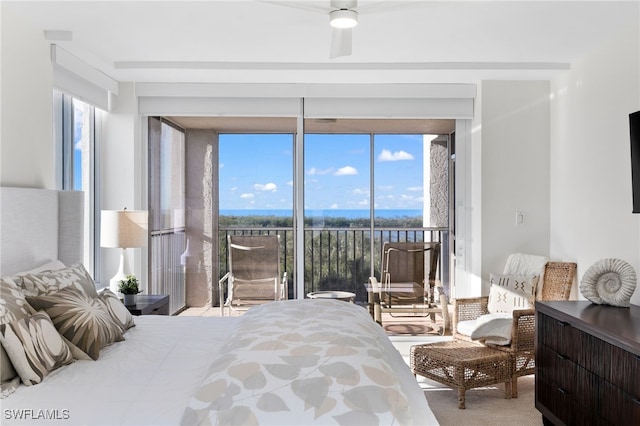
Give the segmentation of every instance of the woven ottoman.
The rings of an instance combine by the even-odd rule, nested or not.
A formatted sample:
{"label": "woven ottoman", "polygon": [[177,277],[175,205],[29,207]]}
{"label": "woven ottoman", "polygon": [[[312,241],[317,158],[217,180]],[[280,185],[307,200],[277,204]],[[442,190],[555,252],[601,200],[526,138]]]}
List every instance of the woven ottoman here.
{"label": "woven ottoman", "polygon": [[455,340],[450,341],[412,346],[410,352],[410,365],[414,375],[420,375],[458,390],[458,408],[465,409],[465,390],[500,383],[505,383],[505,398],[511,398],[511,388],[512,374],[509,353],[491,348],[478,343]]}

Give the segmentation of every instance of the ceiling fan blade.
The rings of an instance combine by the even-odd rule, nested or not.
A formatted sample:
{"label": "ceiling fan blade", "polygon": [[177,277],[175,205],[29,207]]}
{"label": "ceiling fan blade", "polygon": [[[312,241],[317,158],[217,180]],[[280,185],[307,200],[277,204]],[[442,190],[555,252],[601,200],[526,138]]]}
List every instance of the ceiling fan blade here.
{"label": "ceiling fan blade", "polygon": [[330,7],[332,10],[341,9],[353,9],[357,7],[357,0],[330,0]]}
{"label": "ceiling fan blade", "polygon": [[330,57],[331,59],[342,56],[350,56],[352,52],[352,28],[332,28],[332,35]]}

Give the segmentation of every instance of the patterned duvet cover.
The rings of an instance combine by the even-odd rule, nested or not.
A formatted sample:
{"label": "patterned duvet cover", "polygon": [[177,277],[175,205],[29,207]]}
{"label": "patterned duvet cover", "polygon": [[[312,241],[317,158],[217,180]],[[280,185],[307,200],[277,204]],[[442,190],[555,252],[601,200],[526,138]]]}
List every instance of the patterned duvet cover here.
{"label": "patterned duvet cover", "polygon": [[379,325],[373,321],[366,310],[356,305],[340,301],[315,299],[304,299],[269,303],[250,310],[242,317],[228,339],[223,342],[219,355],[210,366],[201,385],[189,401],[182,420],[183,425],[206,424],[247,424],[296,425],[319,424],[388,425],[433,424],[434,419],[420,388],[402,358]]}

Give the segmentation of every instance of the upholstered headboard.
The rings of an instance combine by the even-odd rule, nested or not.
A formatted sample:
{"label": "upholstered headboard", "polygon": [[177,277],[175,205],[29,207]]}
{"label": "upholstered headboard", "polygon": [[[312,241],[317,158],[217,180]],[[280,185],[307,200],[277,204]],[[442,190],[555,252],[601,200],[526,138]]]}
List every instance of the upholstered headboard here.
{"label": "upholstered headboard", "polygon": [[0,187],[0,276],[9,275],[32,268],[49,260],[60,260],[67,265],[83,261],[83,244],[84,194],[79,191],[62,191],[30,188]]}

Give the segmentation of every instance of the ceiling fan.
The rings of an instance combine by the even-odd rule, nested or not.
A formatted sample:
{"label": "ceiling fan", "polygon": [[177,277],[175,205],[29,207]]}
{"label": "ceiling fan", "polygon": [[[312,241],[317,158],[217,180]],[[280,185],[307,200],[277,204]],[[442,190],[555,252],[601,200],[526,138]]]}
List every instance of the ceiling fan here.
{"label": "ceiling fan", "polygon": [[353,28],[358,24],[358,11],[357,0],[329,0],[329,7],[320,7],[316,4],[312,3],[285,1],[267,1],[265,2],[288,7],[292,7],[309,11],[328,14],[329,18],[329,22],[332,28],[332,34],[330,54],[331,59],[343,56],[350,56],[352,52],[352,34]]}
{"label": "ceiling fan", "polygon": [[352,30],[358,24],[357,0],[330,0],[331,11],[329,12],[330,24],[332,28],[332,34],[330,54],[331,59],[343,56],[350,56],[352,52]]}

